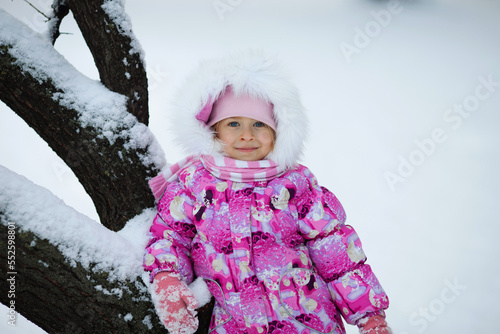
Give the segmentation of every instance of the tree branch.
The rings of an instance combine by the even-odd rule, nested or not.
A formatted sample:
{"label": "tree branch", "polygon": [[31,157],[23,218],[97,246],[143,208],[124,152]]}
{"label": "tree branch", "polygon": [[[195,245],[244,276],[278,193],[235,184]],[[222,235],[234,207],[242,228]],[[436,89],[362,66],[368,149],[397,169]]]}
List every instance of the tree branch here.
{"label": "tree branch", "polygon": [[[96,272],[84,268],[78,263],[72,265],[60,252],[56,247],[46,240],[38,238],[34,233],[13,228],[15,239],[15,264],[16,274],[8,274],[7,261],[8,220],[0,211],[0,249],[0,266],[5,278],[0,281],[0,289],[6,293],[0,294],[0,302],[8,307],[13,300],[16,311],[49,333],[167,333],[158,318],[151,302],[149,292],[139,276],[133,281],[109,282],[106,272]],[[198,333],[206,333],[209,326],[212,305],[208,304],[199,310],[200,328]],[[14,294],[12,299],[7,292],[12,290]]]}
{"label": "tree branch", "polygon": [[[127,332],[148,333],[159,333],[164,332],[158,324],[158,319],[151,303],[147,289],[139,278],[134,282],[120,282],[110,283],[106,278],[106,273],[96,273],[91,270],[85,270],[79,263],[72,267],[68,260],[64,258],[57,248],[45,240],[37,238],[33,233],[14,228],[16,244],[16,274],[7,275],[11,282],[4,279],[0,283],[2,291],[14,290],[15,298],[9,299],[7,293],[1,293],[0,301],[7,306],[14,300],[16,310],[49,333],[122,333]],[[1,224],[0,247],[7,250],[7,226]],[[6,254],[2,250],[0,267],[4,273],[12,272],[6,268],[7,261]],[[150,330],[141,320],[149,317],[154,328]],[[120,299],[117,295],[104,293],[118,288],[122,295]],[[126,314],[131,314],[133,318],[127,322],[123,319]],[[6,225],[4,218],[0,217],[1,223]],[[103,287],[96,290],[96,286]]]}
{"label": "tree branch", "polygon": [[66,6],[66,0],[54,0],[52,5],[53,11],[53,15],[50,19],[49,24],[50,25],[49,32],[49,36],[52,43],[54,45],[56,41],[60,34],[59,29],[63,19],[69,12],[69,7]]}
{"label": "tree branch", "polygon": [[25,2],[30,6],[36,11],[43,16],[48,20],[50,19],[47,15],[40,10],[29,1],[25,0],[23,1]]}
{"label": "tree branch", "polygon": [[[64,79],[50,77],[51,73],[44,71],[53,64],[45,64],[43,59],[37,59],[40,63],[31,62],[22,65],[23,60],[11,54],[21,54],[27,57],[29,52],[35,52],[21,46],[14,47],[0,43],[0,99],[28,123],[70,167],[94,202],[102,224],[115,231],[121,229],[128,220],[142,212],[144,208],[154,206],[154,200],[148,187],[147,180],[158,173],[158,162],[154,160],[150,151],[156,143],[146,127],[133,120],[121,120],[116,118],[127,118],[119,114],[113,116],[112,111],[102,117],[116,117],[109,120],[116,128],[100,128],[94,124],[86,124],[82,119],[89,111],[80,109],[90,108],[88,100],[60,102],[73,94],[70,90],[74,88],[82,91],[91,87],[90,79],[79,88],[70,83],[64,87],[58,82]],[[114,141],[110,140],[107,131],[117,134]],[[64,58],[56,60],[58,67],[64,66]],[[66,73],[73,77],[82,75],[73,69],[74,73]],[[33,48],[37,48],[34,40],[26,43],[31,43]],[[31,60],[39,56],[34,53]],[[32,73],[37,73],[38,77],[34,77]],[[59,56],[54,50],[54,57]],[[103,107],[98,105],[92,108]],[[27,67],[32,67],[28,72]],[[104,99],[109,102],[109,97]]]}
{"label": "tree branch", "polygon": [[[125,235],[110,231],[81,214],[77,213],[45,189],[0,166],[0,250],[0,270],[4,274],[0,286],[4,293],[0,294],[0,302],[9,306],[14,303],[15,310],[50,333],[165,333],[151,302],[149,292],[141,277],[141,243],[146,241],[145,233],[132,241],[129,234],[139,233],[146,228],[154,211],[146,213],[133,223]],[[209,325],[213,305],[209,304],[199,310],[200,333],[205,333]]]}
{"label": "tree branch", "polygon": [[[108,89],[128,97],[128,111],[135,116],[141,122],[147,125],[149,116],[148,111],[148,82],[139,44],[132,33],[128,16],[122,10],[121,1],[111,0],[67,0],[65,3],[70,9],[92,54],[102,82]],[[103,8],[104,3],[110,9],[106,12]],[[115,14],[111,17],[108,12]]]}

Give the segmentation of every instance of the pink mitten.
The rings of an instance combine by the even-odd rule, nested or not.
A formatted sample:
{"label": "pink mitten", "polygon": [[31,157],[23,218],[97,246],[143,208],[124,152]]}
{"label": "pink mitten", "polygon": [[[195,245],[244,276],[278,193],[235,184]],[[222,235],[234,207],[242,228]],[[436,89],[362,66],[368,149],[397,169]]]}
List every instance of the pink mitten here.
{"label": "pink mitten", "polygon": [[383,316],[377,315],[371,317],[367,319],[362,319],[358,324],[359,329],[361,334],[392,334],[391,330],[388,326]]}
{"label": "pink mitten", "polygon": [[171,272],[160,272],[154,277],[153,288],[155,293],[152,297],[158,315],[164,325],[171,334],[194,334],[198,327],[198,320],[195,309],[198,307],[198,302],[186,284],[180,280],[179,275]]}

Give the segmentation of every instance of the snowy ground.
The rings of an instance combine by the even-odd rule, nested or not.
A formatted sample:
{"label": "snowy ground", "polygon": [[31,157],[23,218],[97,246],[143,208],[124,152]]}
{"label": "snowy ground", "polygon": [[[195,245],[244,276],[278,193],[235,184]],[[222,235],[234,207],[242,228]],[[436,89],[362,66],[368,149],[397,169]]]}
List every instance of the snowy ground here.
{"label": "snowy ground", "polygon": [[[171,92],[201,59],[246,47],[260,47],[280,55],[289,67],[301,92],[304,105],[309,109],[312,130],[304,163],[314,171],[321,184],[332,190],[341,200],[348,214],[348,222],[356,228],[363,242],[369,261],[390,297],[391,305],[387,315],[395,334],[493,333],[498,331],[496,321],[500,314],[495,298],[500,295],[499,267],[496,263],[500,250],[495,239],[500,229],[494,202],[499,199],[500,139],[500,42],[500,1],[484,0],[441,0],[401,1],[349,0],[305,2],[301,1],[233,1],[225,0],[184,2],[168,1],[152,4],[137,0],[128,0],[127,7],[136,34],[146,54],[150,89],[151,128],[164,148],[169,162],[179,161],[183,154],[172,146],[165,115]],[[67,203],[93,219],[98,219],[92,203],[67,167],[29,127],[4,105],[0,103],[0,164],[49,189]],[[61,35],[55,47],[85,75],[98,79],[91,58],[72,20],[66,18],[61,29],[74,35]],[[44,31],[42,20],[23,0],[4,1],[0,6],[37,30]],[[9,327],[5,318],[0,323],[1,333],[44,333],[24,319],[19,319],[17,328]],[[47,9],[53,1],[41,0],[33,4]],[[217,11],[213,5],[227,4]],[[350,327],[347,333],[356,333],[357,329]]]}

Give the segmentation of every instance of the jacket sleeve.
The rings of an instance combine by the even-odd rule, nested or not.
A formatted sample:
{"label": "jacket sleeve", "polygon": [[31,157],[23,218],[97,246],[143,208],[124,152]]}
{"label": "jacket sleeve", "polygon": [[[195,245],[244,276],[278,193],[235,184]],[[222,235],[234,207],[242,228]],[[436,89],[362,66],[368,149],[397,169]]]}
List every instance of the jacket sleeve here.
{"label": "jacket sleeve", "polygon": [[144,253],[143,264],[145,270],[150,272],[150,278],[151,282],[157,273],[163,271],[169,271],[179,273],[188,284],[193,280],[193,271],[190,255],[192,239],[195,235],[195,227],[193,223],[192,214],[193,200],[184,189],[181,183],[170,183],[157,205],[157,213],[148,234],[149,240]]}
{"label": "jacket sleeve", "polygon": [[309,173],[309,188],[301,197],[297,205],[301,233],[306,240],[312,262],[318,273],[327,283],[334,302],[348,324],[357,324],[360,319],[377,314],[385,315],[383,310],[387,308],[389,303],[387,296],[371,269],[369,265],[365,264],[366,257],[363,251],[361,241],[353,228],[345,223],[346,217],[343,207],[333,193],[325,188],[318,186],[314,176]]}

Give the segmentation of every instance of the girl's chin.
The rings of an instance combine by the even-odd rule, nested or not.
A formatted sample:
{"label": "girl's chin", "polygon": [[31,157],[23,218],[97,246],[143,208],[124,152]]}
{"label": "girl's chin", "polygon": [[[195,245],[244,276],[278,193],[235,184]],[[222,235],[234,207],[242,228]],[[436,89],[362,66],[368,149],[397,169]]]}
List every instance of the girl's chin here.
{"label": "girl's chin", "polygon": [[225,150],[225,155],[231,158],[236,160],[249,161],[256,161],[265,159],[268,153],[264,154],[260,148],[241,149],[233,148],[230,150]]}

